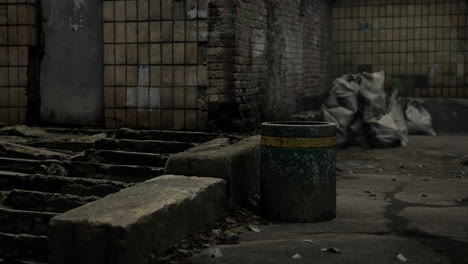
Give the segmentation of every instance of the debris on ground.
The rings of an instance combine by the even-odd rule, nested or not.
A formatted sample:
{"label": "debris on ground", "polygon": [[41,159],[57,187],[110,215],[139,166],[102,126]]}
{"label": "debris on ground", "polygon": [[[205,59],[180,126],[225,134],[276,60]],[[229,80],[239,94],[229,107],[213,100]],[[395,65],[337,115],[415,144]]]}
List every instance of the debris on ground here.
{"label": "debris on ground", "polygon": [[340,252],[342,251],[338,248],[334,247],[330,247],[328,248],[322,248],[321,251],[324,252],[328,252],[338,254],[342,253]]}
{"label": "debris on ground", "polygon": [[365,193],[367,193],[369,197],[377,197],[377,194],[371,191],[365,191]]}
{"label": "debris on ground", "polygon": [[296,255],[292,256],[292,259],[300,259],[303,257],[299,254],[294,254]]}
{"label": "debris on ground", "polygon": [[402,262],[407,262],[408,261],[406,257],[404,255],[400,254],[397,255],[398,260],[400,260]]}
{"label": "debris on ground", "polygon": [[248,227],[249,230],[257,233],[261,232],[261,230],[256,226],[251,226],[253,225],[249,226]]}
{"label": "debris on ground", "polygon": [[303,242],[311,244],[314,244],[314,241],[312,240],[303,240]]}
{"label": "debris on ground", "polygon": [[216,258],[223,257],[223,254],[219,248],[210,248],[212,249],[207,249],[208,251],[209,256],[212,258]]}
{"label": "debris on ground", "polygon": [[196,253],[204,252],[211,257],[223,257],[221,250],[215,246],[221,245],[238,244],[240,234],[251,231],[254,232],[260,232],[259,225],[266,225],[270,223],[265,220],[252,211],[244,208],[240,208],[233,211],[231,215],[220,221],[211,225],[206,231],[194,234],[185,239],[180,241],[167,251],[164,257],[159,259],[156,263],[167,264],[182,263],[182,261]]}
{"label": "debris on ground", "polygon": [[464,156],[461,158],[460,164],[466,166],[468,166],[468,154]]}

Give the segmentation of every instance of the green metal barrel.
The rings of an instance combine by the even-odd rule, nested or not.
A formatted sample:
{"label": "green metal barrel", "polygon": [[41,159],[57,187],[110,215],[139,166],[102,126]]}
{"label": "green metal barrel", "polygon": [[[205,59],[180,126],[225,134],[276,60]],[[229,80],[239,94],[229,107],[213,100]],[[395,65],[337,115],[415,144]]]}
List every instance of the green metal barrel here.
{"label": "green metal barrel", "polygon": [[336,214],[336,124],[324,122],[270,122],[262,124],[261,155],[261,208],[263,216],[270,219],[294,222],[315,222],[329,220],[335,218]]}

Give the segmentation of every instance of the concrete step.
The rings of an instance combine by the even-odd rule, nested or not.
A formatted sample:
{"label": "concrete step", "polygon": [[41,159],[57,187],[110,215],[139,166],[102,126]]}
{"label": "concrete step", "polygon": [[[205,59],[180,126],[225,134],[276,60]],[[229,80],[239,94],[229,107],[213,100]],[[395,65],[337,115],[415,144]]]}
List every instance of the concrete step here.
{"label": "concrete step", "polygon": [[31,159],[22,159],[12,158],[0,157],[0,170],[5,170],[19,172],[28,173],[32,173],[36,172],[41,171],[41,167],[44,163],[42,161]]}
{"label": "concrete step", "polygon": [[27,159],[50,160],[48,159],[65,160],[71,156],[65,154],[44,149],[31,147],[20,144],[17,144],[4,141],[0,141],[0,155],[11,158]]}
{"label": "concrete step", "polygon": [[48,241],[46,236],[38,236],[23,234],[16,234],[0,233],[0,258],[7,258],[9,262],[4,263],[20,263],[25,261],[38,262],[47,262],[48,248]]}
{"label": "concrete step", "polygon": [[195,146],[195,144],[186,142],[172,141],[148,140],[121,139],[111,139],[107,138],[95,142],[94,149],[109,150],[129,151],[133,152],[156,153],[176,153],[184,151],[191,148]]}
{"label": "concrete step", "polygon": [[37,141],[24,144],[31,147],[42,148],[57,150],[63,150],[75,152],[80,152],[84,151],[93,147],[93,143],[91,142],[69,141]]}
{"label": "concrete step", "polygon": [[85,151],[84,155],[78,156],[73,158],[73,161],[90,162],[95,162],[107,164],[122,165],[134,165],[154,167],[164,167],[169,155],[165,154],[143,153],[139,153],[123,151],[99,150],[93,150]]}
{"label": "concrete step", "polygon": [[10,208],[19,210],[40,211],[61,213],[83,205],[96,200],[100,198],[96,196],[83,197],[67,194],[58,194],[42,192],[19,190],[15,189],[8,191],[0,191],[0,197],[2,197],[2,204]]}
{"label": "concrete step", "polygon": [[88,178],[97,179],[126,182],[127,183],[140,182],[163,175],[164,173],[164,168],[162,167],[137,166],[133,165],[120,165],[104,164],[92,162],[86,162],[72,161],[69,170],[69,176],[74,177]]}
{"label": "concrete step", "polygon": [[53,218],[50,223],[49,228],[50,253],[49,258],[50,264],[74,263],[78,264],[101,263],[153,263],[150,257],[151,253],[156,258],[176,242],[225,216],[226,196],[226,181],[219,179],[165,175],[134,186]]}
{"label": "concrete step", "polygon": [[48,223],[52,217],[58,215],[57,213],[39,212],[20,210],[8,209],[4,208],[0,208],[0,232],[6,233],[17,234],[26,234],[43,236],[47,235]]}
{"label": "concrete step", "polygon": [[213,139],[218,137],[220,135],[215,134],[200,132],[169,131],[159,130],[135,130],[123,128],[115,131],[115,139],[125,139],[148,140],[155,140],[174,141],[194,143],[202,143]]}
{"label": "concrete step", "polygon": [[103,197],[109,194],[114,193],[124,188],[128,187],[128,184],[104,180],[99,180],[78,178],[55,176],[48,176],[36,174],[35,175],[4,171],[0,171],[0,189],[5,190],[20,189],[34,191],[40,191],[52,193],[71,194],[82,196],[94,196]]}

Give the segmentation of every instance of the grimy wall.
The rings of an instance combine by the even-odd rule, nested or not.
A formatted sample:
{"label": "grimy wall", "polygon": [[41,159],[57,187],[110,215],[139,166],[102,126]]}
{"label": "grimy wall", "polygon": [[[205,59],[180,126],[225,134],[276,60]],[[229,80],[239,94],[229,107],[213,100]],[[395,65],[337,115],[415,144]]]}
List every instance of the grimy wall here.
{"label": "grimy wall", "polygon": [[212,9],[209,28],[218,29],[210,33],[210,41],[208,74],[210,85],[210,92],[220,93],[218,104],[219,111],[215,111],[210,119],[219,127],[230,125],[247,128],[257,126],[260,121],[269,120],[288,119],[290,115],[302,110],[320,107],[320,100],[327,94],[330,84],[330,59],[331,1],[319,0],[253,0],[247,1],[233,0],[215,1],[210,2]]}
{"label": "grimy wall", "polygon": [[249,129],[258,125],[262,120],[283,119],[298,111],[319,106],[318,100],[326,94],[329,84],[329,49],[331,18],[331,4],[324,0],[139,0],[104,1],[104,86],[106,126],[110,128],[126,126],[143,128],[187,130],[224,129]]}
{"label": "grimy wall", "polygon": [[35,64],[31,59],[35,55],[30,53],[35,51],[35,47],[37,43],[36,16],[36,0],[1,0],[0,3],[0,123],[25,123],[27,116],[28,94],[28,73],[33,76]]}
{"label": "grimy wall", "polygon": [[[103,54],[101,71],[103,77],[102,86],[103,103],[102,110],[102,126],[113,128],[125,127],[151,129],[196,130],[246,130],[256,128],[262,121],[269,120],[287,119],[291,114],[307,109],[318,108],[330,86],[331,1],[325,0],[102,0],[102,46]],[[53,77],[53,67],[38,69],[49,65],[43,62],[55,48],[43,46],[51,41],[51,34],[46,34],[50,21],[42,15],[47,13],[33,0],[0,0],[0,122],[13,123],[39,123],[48,121],[40,114],[40,103],[48,103],[42,99],[43,93],[51,90],[46,81],[39,81],[43,76],[36,73],[44,72]],[[70,21],[70,35],[82,30],[81,25],[73,25],[74,17],[67,19],[67,12],[59,12],[61,21]],[[74,93],[61,91],[65,96],[61,97],[60,104],[69,106],[76,99]],[[59,70],[55,70],[60,78],[74,82]],[[59,34],[54,34],[52,42],[61,43]],[[75,1],[75,6],[81,8],[86,0]],[[69,52],[84,53],[83,48],[75,48]],[[74,53],[76,60],[87,58]]]}
{"label": "grimy wall", "polygon": [[386,71],[386,86],[400,89],[402,95],[413,96],[445,98],[468,98],[468,52],[467,39],[468,35],[467,18],[467,2],[462,0],[337,0],[333,9],[332,57],[333,71],[333,76],[339,76],[345,73],[364,71]]}

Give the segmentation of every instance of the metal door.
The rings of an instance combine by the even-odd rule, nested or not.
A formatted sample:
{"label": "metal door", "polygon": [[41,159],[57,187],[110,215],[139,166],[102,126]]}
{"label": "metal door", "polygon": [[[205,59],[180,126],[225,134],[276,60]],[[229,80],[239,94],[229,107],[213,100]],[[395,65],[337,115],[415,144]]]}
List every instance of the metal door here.
{"label": "metal door", "polygon": [[73,125],[98,125],[103,123],[103,48],[102,25],[102,0],[42,0],[44,47],[44,55],[41,67],[40,82],[40,97],[41,101],[40,114],[42,122],[54,124]]}

